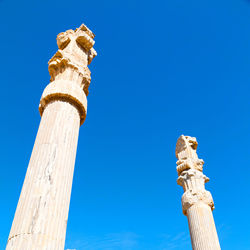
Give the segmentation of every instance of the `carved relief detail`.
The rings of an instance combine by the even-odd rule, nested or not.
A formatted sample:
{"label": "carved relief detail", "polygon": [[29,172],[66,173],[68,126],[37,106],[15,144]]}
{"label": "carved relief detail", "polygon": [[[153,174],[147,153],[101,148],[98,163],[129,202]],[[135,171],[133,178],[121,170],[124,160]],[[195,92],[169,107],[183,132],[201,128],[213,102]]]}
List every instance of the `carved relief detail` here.
{"label": "carved relief detail", "polygon": [[52,82],[56,80],[64,80],[66,79],[70,81],[74,81],[76,83],[82,88],[86,95],[86,97],[89,93],[88,88],[90,84],[91,80],[91,73],[88,67],[80,67],[72,62],[67,58],[63,56],[63,52],[59,49],[54,56],[53,56],[49,62],[49,72],[51,77],[50,81]]}
{"label": "carved relief detail", "polygon": [[178,175],[180,175],[182,171],[190,169],[196,169],[200,171],[202,171],[204,162],[203,160],[198,158],[198,156],[196,152],[198,144],[196,138],[194,137],[186,136],[182,135],[178,140],[176,146],[176,156],[178,160],[177,163],[177,169]]}
{"label": "carved relief detail", "polygon": [[214,204],[212,196],[210,192],[205,190],[205,183],[209,181],[209,178],[207,177],[201,172],[197,170],[193,169],[189,169],[182,172],[178,179],[177,178],[177,183],[183,187],[185,193],[183,194],[182,199],[182,204],[183,212],[186,216],[187,209],[193,205],[199,202],[202,202],[206,204],[211,207],[212,211],[214,208]]}
{"label": "carved relief detail", "polygon": [[84,91],[87,96],[88,94],[88,89],[91,79],[90,75],[91,73],[87,66],[90,64],[93,59],[97,54],[93,47],[94,43],[94,39],[95,35],[83,24],[74,31],[72,30],[68,30],[57,35],[57,44],[59,49],[52,58],[48,62],[49,66],[48,69],[51,76],[51,82],[59,79],[70,80],[76,82]]}
{"label": "carved relief detail", "polygon": [[195,169],[199,171],[203,171],[203,167],[204,161],[201,159],[195,159],[189,158],[185,160],[179,160],[176,162],[177,166],[177,171],[179,176],[184,170]]}

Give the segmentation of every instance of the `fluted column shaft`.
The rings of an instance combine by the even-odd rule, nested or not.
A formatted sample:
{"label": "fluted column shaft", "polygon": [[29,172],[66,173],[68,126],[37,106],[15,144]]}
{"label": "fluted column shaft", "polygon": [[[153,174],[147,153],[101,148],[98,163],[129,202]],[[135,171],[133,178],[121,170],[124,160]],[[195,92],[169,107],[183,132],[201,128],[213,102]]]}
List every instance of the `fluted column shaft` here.
{"label": "fluted column shaft", "polygon": [[212,209],[214,209],[214,204],[211,193],[205,189],[205,184],[209,179],[202,172],[195,169],[189,169],[182,171],[178,179],[178,184],[184,187],[184,193],[182,197],[182,206],[184,215],[186,215],[188,219],[190,235],[191,237],[192,246],[194,250],[219,250],[220,248],[219,242],[216,230],[212,213]]}
{"label": "fluted column shaft", "polygon": [[198,202],[192,206],[187,210],[187,215],[189,226],[190,233],[193,249],[198,250],[215,250],[220,249],[219,241],[218,238],[212,213],[211,208],[211,207],[206,204],[202,202]]}
{"label": "fluted column shaft", "polygon": [[16,212],[9,238],[7,249],[16,250],[31,250],[35,249],[58,250],[64,249],[64,245],[70,198],[74,167],[78,137],[80,122],[80,117],[77,109],[70,103],[63,101],[54,101],[47,105],[43,114],[31,157]]}

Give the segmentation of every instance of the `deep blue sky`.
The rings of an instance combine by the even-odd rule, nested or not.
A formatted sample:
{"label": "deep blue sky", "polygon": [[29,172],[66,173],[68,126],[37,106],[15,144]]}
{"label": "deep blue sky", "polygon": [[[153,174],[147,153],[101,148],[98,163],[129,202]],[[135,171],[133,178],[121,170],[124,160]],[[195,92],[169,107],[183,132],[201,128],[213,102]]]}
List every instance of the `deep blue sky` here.
{"label": "deep blue sky", "polygon": [[198,155],[205,160],[204,173],[211,179],[206,188],[212,192],[215,203],[214,216],[222,248],[229,250],[250,250],[249,179],[249,143],[250,41],[250,2],[246,0],[164,0],[160,1],[112,0],[82,0],[62,1],[36,0],[20,1],[0,0],[1,54],[1,89],[0,93],[1,131],[0,220],[0,249],[4,249],[11,225],[40,120],[38,105],[43,90],[50,81],[46,63],[57,50],[56,37],[59,32],[78,27],[83,21],[96,35],[96,48],[98,55],[91,64],[92,78],[88,100],[88,115],[80,133],[67,232],[66,248],[81,250],[153,250],[172,249],[176,250],[191,249],[187,220],[182,213],[181,204],[182,188],[176,184],[177,177],[174,151],[177,138],[182,134],[198,137]]}

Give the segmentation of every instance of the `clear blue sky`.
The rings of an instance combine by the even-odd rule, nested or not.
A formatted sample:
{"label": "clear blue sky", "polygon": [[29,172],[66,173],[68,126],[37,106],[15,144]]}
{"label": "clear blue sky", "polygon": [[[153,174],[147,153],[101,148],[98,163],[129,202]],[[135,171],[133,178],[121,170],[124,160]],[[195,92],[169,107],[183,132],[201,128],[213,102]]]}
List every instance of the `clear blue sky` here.
{"label": "clear blue sky", "polygon": [[187,220],[182,213],[181,204],[182,188],[176,184],[177,177],[174,151],[177,138],[182,134],[198,137],[198,155],[205,160],[204,173],[211,179],[206,188],[212,192],[215,203],[214,216],[222,248],[229,250],[250,250],[249,151],[250,135],[249,131],[250,53],[250,2],[246,0],[173,0],[152,1],[120,0],[81,0],[64,1],[34,0],[20,1],[0,0],[1,54],[0,129],[1,133],[0,218],[0,249],[4,249],[11,225],[38,127],[40,120],[38,109],[39,100],[43,90],[50,81],[46,63],[57,50],[56,37],[59,32],[78,27],[83,21],[96,35],[96,48],[98,55],[91,64],[92,78],[88,100],[88,114],[85,124],[81,127],[77,154],[67,233],[66,248],[81,250],[153,250],[172,249],[176,250],[191,249]]}

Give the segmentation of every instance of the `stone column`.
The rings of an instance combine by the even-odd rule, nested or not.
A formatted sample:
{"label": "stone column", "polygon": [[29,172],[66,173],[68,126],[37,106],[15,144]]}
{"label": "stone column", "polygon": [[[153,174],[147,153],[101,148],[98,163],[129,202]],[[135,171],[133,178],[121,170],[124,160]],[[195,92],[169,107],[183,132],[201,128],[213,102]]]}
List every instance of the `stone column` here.
{"label": "stone column", "polygon": [[9,237],[6,250],[63,250],[64,248],[67,222],[76,153],[79,129],[80,125],[84,122],[87,110],[87,103],[88,87],[90,83],[90,72],[87,66],[92,60],[96,54],[95,50],[92,48],[94,44],[94,35],[85,25],[81,25],[79,29],[67,31],[58,35],[57,42],[59,49],[49,62],[49,72],[51,76],[51,82],[45,89],[40,100],[39,110],[42,117],[22,189]]}
{"label": "stone column", "polygon": [[209,181],[209,178],[202,173],[204,161],[198,158],[196,151],[198,143],[197,144],[196,138],[182,135],[178,140],[176,146],[177,168],[178,176],[177,183],[183,187],[184,191],[182,198],[182,205],[183,213],[187,216],[188,220],[192,246],[194,250],[219,250],[220,246],[212,213],[214,208],[214,204],[211,193],[205,190],[205,183]]}

